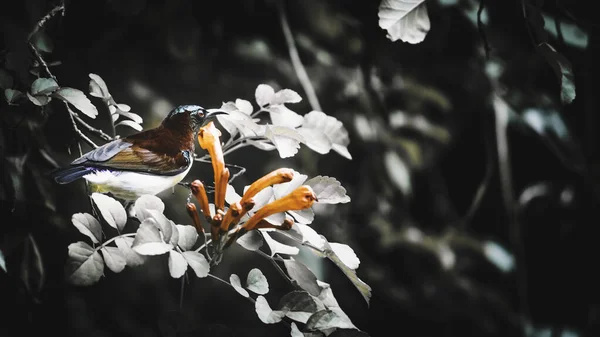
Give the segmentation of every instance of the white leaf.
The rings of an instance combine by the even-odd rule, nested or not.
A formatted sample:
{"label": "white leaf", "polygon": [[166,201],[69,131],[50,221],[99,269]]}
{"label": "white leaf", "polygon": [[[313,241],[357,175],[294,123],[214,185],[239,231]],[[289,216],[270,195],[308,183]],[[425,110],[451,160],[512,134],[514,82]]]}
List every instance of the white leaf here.
{"label": "white leaf", "polygon": [[68,246],[68,254],[69,258],[66,267],[66,273],[69,282],[75,285],[85,286],[93,284],[97,282],[103,274],[104,267],[104,263],[101,255],[85,242],[80,241],[80,242],[73,243]]}
{"label": "white leaf", "polygon": [[37,95],[43,95],[48,94],[58,89],[59,87],[57,83],[54,79],[50,78],[38,78],[32,83],[30,91],[32,95],[36,96]]}
{"label": "white leaf", "polygon": [[150,209],[146,211],[152,216],[152,217],[155,221],[155,223],[161,231],[163,235],[163,240],[167,242],[170,241],[173,231],[172,225],[170,220],[161,212],[157,210]]}
{"label": "white leaf", "polygon": [[90,214],[86,213],[76,213],[72,215],[72,222],[75,227],[83,234],[87,236],[91,239],[93,243],[99,243],[102,238],[102,229],[100,224],[97,219]]}
{"label": "white leaf", "polygon": [[38,106],[43,106],[47,104],[51,101],[52,97],[48,96],[40,95],[32,96],[28,91],[26,94],[29,100],[33,103]]}
{"label": "white leaf", "polygon": [[302,99],[300,95],[296,92],[290,89],[282,89],[275,93],[270,103],[273,105],[288,103],[297,103],[301,101]]}
{"label": "white leaf", "polygon": [[240,111],[248,115],[252,114],[253,110],[253,108],[252,103],[246,100],[242,99],[236,99],[235,104],[235,105],[239,110]]}
{"label": "white leaf", "polygon": [[301,174],[295,170],[294,175],[291,181],[284,183],[279,184],[272,186],[273,190],[275,199],[279,199],[290,193],[294,190],[302,185],[307,180],[307,175]]}
{"label": "white leaf", "polygon": [[390,150],[385,153],[384,158],[384,163],[385,167],[393,185],[397,188],[406,196],[411,195],[412,191],[412,187],[410,174],[408,168],[404,162],[396,152],[392,150]]}
{"label": "white leaf", "polygon": [[129,237],[119,237],[115,239],[115,243],[119,250],[120,250],[126,261],[126,264],[131,267],[142,265],[145,260],[145,256],[141,255],[134,251],[131,247],[135,238]]}
{"label": "white leaf", "polygon": [[175,278],[179,278],[184,275],[187,269],[188,264],[185,258],[177,251],[171,250],[169,254],[168,264],[171,277]]}
{"label": "white leaf", "polygon": [[72,104],[75,108],[90,118],[95,119],[98,114],[98,110],[85,95],[82,91],[72,88],[63,87],[54,92],[53,95],[68,103]]}
{"label": "white leaf", "polygon": [[291,337],[304,337],[304,334],[298,329],[297,325],[293,322],[291,324]]}
{"label": "white leaf", "polygon": [[120,232],[124,227],[127,221],[127,215],[125,210],[123,206],[116,200],[106,195],[99,193],[92,193],[92,199],[96,205],[100,212],[103,218],[110,226],[119,230]]}
{"label": "white leaf", "polygon": [[124,112],[128,112],[132,109],[131,108],[129,105],[125,104],[117,104],[118,109],[124,111]]}
{"label": "white leaf", "polygon": [[329,243],[332,250],[339,258],[343,263],[351,269],[356,269],[359,267],[360,261],[359,259],[351,247],[345,244],[331,242]]}
{"label": "white leaf", "polygon": [[169,220],[170,225],[172,234],[168,242],[175,247],[176,246],[178,246],[179,240],[179,231],[176,224],[171,220]]}
{"label": "white leaf", "polygon": [[260,269],[254,267],[248,274],[246,284],[246,288],[251,291],[257,294],[263,295],[269,292],[269,288],[268,281]]}
{"label": "white leaf", "polygon": [[182,250],[186,251],[191,249],[197,241],[198,235],[196,228],[194,226],[182,225],[176,225],[179,235],[177,244]]}
{"label": "white leaf", "polygon": [[133,208],[135,215],[141,222],[148,218],[153,216],[146,210],[155,210],[161,213],[164,213],[165,206],[163,202],[158,196],[146,194],[139,197],[135,202]]}
{"label": "white leaf", "polygon": [[[120,110],[119,109],[118,114],[131,119],[134,122],[138,124],[141,124],[143,121],[142,117],[137,114],[131,112]],[[123,104],[119,104],[120,107]]]}
{"label": "white leaf", "polygon": [[276,146],[272,144],[270,140],[258,140],[260,141],[254,140],[248,140],[248,143],[257,148],[264,151],[271,151],[276,149]]}
{"label": "white leaf", "polygon": [[217,118],[219,122],[228,133],[231,134],[237,129],[243,137],[250,137],[261,136],[264,132],[263,128],[255,122],[254,122],[250,116],[241,111],[237,110],[233,110],[225,114],[218,115]]}
{"label": "white leaf", "polygon": [[276,254],[297,255],[299,252],[299,248],[283,244],[271,238],[269,234],[262,230],[261,232],[266,242],[269,247],[271,252],[271,256],[274,256]]}
{"label": "white leaf", "polygon": [[287,127],[293,129],[303,124],[304,118],[300,115],[283,105],[271,105],[268,109],[272,124],[278,126]]}
{"label": "white leaf", "polygon": [[[302,124],[302,128],[312,129],[320,131],[329,138],[333,150],[348,159],[353,159],[347,149],[347,147],[350,141],[348,132],[341,121],[320,111],[313,110],[304,116],[304,120]],[[310,147],[309,144],[306,145]]]}
{"label": "white leaf", "polygon": [[101,98],[108,98],[111,96],[106,84],[102,78],[98,75],[91,73],[89,75],[90,79],[89,86],[90,95]]}
{"label": "white leaf", "polygon": [[256,101],[259,106],[263,107],[268,104],[270,104],[273,98],[275,93],[273,88],[270,86],[266,84],[261,84],[257,86],[255,93],[255,97]]}
{"label": "white leaf", "polygon": [[238,244],[244,248],[250,251],[255,251],[259,249],[263,244],[263,238],[259,233],[258,231],[249,231],[236,240],[237,245]]}
{"label": "white leaf", "polygon": [[296,222],[303,224],[309,224],[313,222],[314,218],[314,213],[312,209],[311,208],[307,208],[307,209],[291,211],[286,212],[288,213],[293,217]]}
{"label": "white leaf", "polygon": [[137,231],[132,247],[135,252],[142,255],[160,255],[170,251],[173,247],[172,245],[164,242],[154,220],[152,219],[145,219],[140,225]]}
{"label": "white leaf", "polygon": [[356,328],[347,315],[338,307],[334,307],[318,311],[311,316],[308,320],[306,324],[306,329],[313,330],[323,330],[332,328],[349,329],[356,329]]}
{"label": "white leaf", "polygon": [[340,182],[336,179],[332,177],[324,176],[317,176],[312,178],[305,182],[305,185],[310,185],[317,197],[318,203],[334,204],[339,203],[345,203],[350,202],[350,197],[346,193],[346,189],[342,187]]}
{"label": "white leaf", "polygon": [[202,278],[207,276],[209,272],[210,268],[209,264],[205,257],[200,253],[193,251],[187,251],[182,253],[184,257],[197,276],[198,277]]}
{"label": "white leaf", "polygon": [[0,249],[0,269],[2,269],[6,274],[7,272],[6,263],[4,255],[2,251]]}
{"label": "white leaf", "polygon": [[142,131],[143,129],[143,127],[139,124],[133,121],[129,120],[123,120],[116,124],[115,123],[115,127],[118,126],[128,126],[132,128],[137,131]]}
{"label": "white leaf", "polygon": [[259,295],[256,300],[255,305],[255,309],[258,316],[260,320],[264,323],[268,324],[272,324],[280,322],[286,313],[283,311],[273,311],[266,300],[263,296]]}
{"label": "white leaf", "polygon": [[118,247],[114,247],[104,246],[101,250],[106,265],[109,269],[115,273],[119,273],[125,268],[126,264],[126,260],[121,252]]}
{"label": "white leaf", "polygon": [[234,274],[233,273],[230,277],[230,283],[235,290],[241,295],[245,297],[249,297],[249,293],[242,287],[241,282],[241,281],[238,275]]}
{"label": "white leaf", "polygon": [[325,250],[327,241],[322,235],[318,234],[315,230],[308,226],[303,224],[294,224],[293,226],[299,229],[299,230],[302,235],[302,242],[304,243],[308,242],[313,246],[321,250]]}
{"label": "white leaf", "polygon": [[300,262],[296,261],[292,259],[285,259],[284,262],[288,275],[303,289],[313,296],[317,296],[320,294],[321,290],[317,282],[317,279],[313,272],[310,269]]}
{"label": "white leaf", "polygon": [[423,0],[382,0],[380,4],[378,13],[379,19],[379,26],[388,32],[387,37],[392,41],[401,40],[413,44],[422,42],[430,29],[430,22],[426,6]]}
{"label": "white leaf", "polygon": [[315,129],[302,126],[296,130],[304,139],[304,143],[311,149],[316,152],[320,154],[327,154],[331,150],[333,145],[331,141],[322,131]]}
{"label": "white leaf", "polygon": [[487,241],[483,243],[483,251],[488,260],[498,267],[501,271],[505,272],[509,272],[514,269],[515,264],[515,260],[512,254],[510,254],[507,250],[497,243],[491,241]]}

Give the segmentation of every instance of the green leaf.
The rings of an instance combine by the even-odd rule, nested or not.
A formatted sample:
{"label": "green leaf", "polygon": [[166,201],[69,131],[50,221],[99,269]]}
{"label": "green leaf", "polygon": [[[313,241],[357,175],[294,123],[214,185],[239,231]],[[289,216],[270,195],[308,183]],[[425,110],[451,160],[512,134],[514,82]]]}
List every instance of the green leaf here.
{"label": "green leaf", "polygon": [[103,194],[94,192],[92,195],[92,199],[97,208],[100,212],[104,220],[112,227],[122,231],[127,221],[127,215],[125,210],[123,206],[118,201],[113,198]]}
{"label": "green leaf", "polygon": [[266,278],[259,268],[254,268],[249,272],[247,276],[246,287],[248,290],[252,291],[257,294],[263,295],[269,292],[269,287],[268,282]]}
{"label": "green leaf", "polygon": [[31,42],[35,47],[38,51],[46,52],[47,53],[51,53],[53,50],[54,46],[52,41],[48,35],[43,31],[39,31],[31,37]]}
{"label": "green leaf", "polygon": [[[310,131],[300,131],[304,129],[313,130],[318,130],[329,139],[331,148],[339,154],[348,159],[352,159],[347,147],[350,141],[348,132],[341,121],[320,111],[311,111],[303,117],[304,119],[302,127],[298,129],[298,132],[304,136],[304,132],[308,135],[316,132]],[[307,146],[317,152],[325,150],[328,145],[318,138],[312,139],[304,137]],[[312,137],[322,137],[318,136],[312,135]]]}
{"label": "green leaf", "polygon": [[255,91],[255,99],[257,103],[260,107],[263,107],[271,103],[272,100],[275,94],[275,93],[274,89],[270,86],[266,84],[262,84],[258,85]]}
{"label": "green leaf", "polygon": [[413,44],[419,43],[424,40],[430,28],[430,22],[424,0],[382,0],[380,4],[378,13],[379,19],[379,26],[383,29],[387,30],[387,38],[393,41],[401,40]]}
{"label": "green leaf", "polygon": [[250,251],[255,251],[259,249],[263,244],[263,238],[258,231],[251,231],[238,238],[236,242],[237,243],[244,248]]}
{"label": "green leaf", "polygon": [[91,285],[97,282],[103,274],[104,267],[104,263],[101,255],[86,243],[81,241],[79,242],[73,243],[68,246],[68,254],[69,258],[66,267],[67,280],[74,285],[86,286]]}
{"label": "green leaf", "polygon": [[198,277],[202,278],[207,276],[210,270],[210,266],[208,262],[204,256],[200,253],[193,251],[187,251],[182,253],[184,257],[197,276]]}
{"label": "green leaf", "polygon": [[197,230],[194,226],[184,225],[176,225],[177,230],[179,234],[177,244],[182,250],[186,251],[192,249],[197,240],[198,236]]}
{"label": "green leaf", "polygon": [[85,95],[83,92],[77,89],[65,87],[63,87],[53,93],[53,97],[54,96],[74,106],[78,110],[90,118],[95,119],[98,114],[98,110]]}
{"label": "green leaf", "polygon": [[317,203],[333,204],[350,202],[350,197],[346,195],[346,189],[342,187],[340,182],[336,179],[332,177],[324,176],[317,176],[308,180],[303,184],[311,186],[318,199]]}
{"label": "green leaf", "polygon": [[145,261],[145,256],[141,255],[136,252],[131,248],[135,239],[131,237],[119,237],[115,239],[115,243],[119,250],[120,250],[126,261],[126,264],[131,267],[142,265]]}
{"label": "green leaf", "polygon": [[11,89],[10,88],[4,90],[4,95],[7,102],[11,105],[12,105],[19,99],[23,96],[23,93],[17,90]]}
{"label": "green leaf", "polygon": [[96,97],[106,99],[110,99],[111,95],[104,80],[98,75],[91,73],[89,75],[90,79],[89,86],[90,95]]}
{"label": "green leaf", "polygon": [[321,293],[321,289],[317,283],[317,278],[310,269],[303,264],[297,261],[290,259],[285,259],[284,262],[288,275],[303,289],[313,296],[317,296]]}
{"label": "green leaf", "polygon": [[6,70],[2,68],[0,68],[0,89],[7,89],[12,87],[13,85],[13,78],[10,73]]}
{"label": "green leaf", "polygon": [[575,99],[576,93],[574,79],[571,64],[564,56],[556,51],[552,46],[547,43],[542,43],[537,46],[537,48],[546,59],[559,79],[561,87],[561,100],[563,104],[569,104]]}
{"label": "green leaf", "polygon": [[306,324],[306,329],[311,330],[324,330],[332,328],[355,329],[357,328],[354,325],[346,315],[338,308],[331,309],[326,309],[315,312],[308,320]]}
{"label": "green leaf", "polygon": [[55,80],[51,78],[38,78],[32,83],[30,91],[32,95],[36,96],[37,95],[46,95],[51,93],[59,89],[59,86]]}
{"label": "green leaf", "polygon": [[27,92],[26,94],[29,100],[34,104],[38,106],[42,106],[46,105],[50,102],[52,98],[50,96],[38,95],[34,96]]}
{"label": "green leaf", "polygon": [[259,318],[263,323],[270,324],[278,323],[282,320],[286,313],[283,311],[273,311],[266,300],[262,295],[259,295],[256,300],[255,305],[255,309],[257,314]]}
{"label": "green leaf", "polygon": [[172,250],[169,253],[168,265],[171,277],[175,278],[179,278],[184,275],[187,269],[188,264],[186,260],[183,255],[176,251]]}
{"label": "green leaf", "polygon": [[114,247],[106,246],[101,249],[102,254],[104,258],[104,261],[109,269],[115,273],[120,273],[125,267],[127,263],[125,258],[119,249],[120,248]]}
{"label": "green leaf", "polygon": [[233,273],[230,277],[230,283],[235,290],[241,295],[245,297],[249,297],[249,293],[242,287],[241,282],[241,281],[238,275],[234,274]]}
{"label": "green leaf", "polygon": [[172,245],[164,242],[156,225],[154,219],[145,219],[140,225],[136,233],[136,235],[131,248],[137,253],[143,255],[160,255],[170,251],[173,247]]}
{"label": "green leaf", "polygon": [[136,200],[133,206],[134,213],[138,220],[143,221],[148,218],[152,217],[151,213],[147,210],[155,210],[161,213],[164,213],[165,206],[162,200],[158,197],[154,195],[142,195]]}
{"label": "green leaf", "polygon": [[86,213],[76,213],[72,215],[72,222],[75,227],[83,234],[87,236],[91,239],[93,243],[99,243],[102,239],[102,229],[100,224],[97,219],[90,214]]}
{"label": "green leaf", "polygon": [[[575,24],[567,22],[561,19],[560,24],[560,28],[564,42],[568,45],[578,48],[585,49],[588,45],[588,34]],[[558,38],[558,32],[556,28],[556,23],[554,18],[546,14],[542,14],[544,21],[544,29],[552,35],[553,37]]]}

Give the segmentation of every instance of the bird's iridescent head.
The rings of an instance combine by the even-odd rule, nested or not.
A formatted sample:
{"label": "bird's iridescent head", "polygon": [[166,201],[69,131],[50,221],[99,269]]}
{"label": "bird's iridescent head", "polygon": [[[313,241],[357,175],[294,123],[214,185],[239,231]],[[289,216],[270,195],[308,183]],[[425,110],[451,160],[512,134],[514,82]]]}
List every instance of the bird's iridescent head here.
{"label": "bird's iridescent head", "polygon": [[181,105],[170,111],[166,118],[163,120],[163,125],[167,127],[179,127],[183,124],[188,124],[195,133],[212,117],[221,114],[226,114],[226,112],[218,110],[210,111],[198,105]]}

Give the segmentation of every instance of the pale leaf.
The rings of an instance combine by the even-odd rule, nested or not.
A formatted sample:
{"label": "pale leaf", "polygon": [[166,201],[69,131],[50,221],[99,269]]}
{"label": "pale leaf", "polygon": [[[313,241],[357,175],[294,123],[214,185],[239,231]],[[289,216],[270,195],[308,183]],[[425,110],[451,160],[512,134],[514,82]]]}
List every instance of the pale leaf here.
{"label": "pale leaf", "polygon": [[142,255],[160,255],[170,251],[173,247],[172,245],[164,242],[156,225],[156,222],[152,219],[145,219],[140,225],[137,231],[132,247],[134,251]]}
{"label": "pale leaf", "polygon": [[263,244],[263,238],[258,231],[250,231],[245,234],[239,238],[237,239],[236,244],[237,243],[244,248],[251,251],[255,251],[259,249]]}
{"label": "pale leaf", "polygon": [[130,237],[119,237],[115,239],[115,243],[119,250],[120,250],[126,261],[126,264],[131,267],[142,265],[145,261],[145,256],[141,255],[136,252],[131,248],[134,240],[134,238]]}
{"label": "pale leaf", "polygon": [[139,124],[133,121],[129,120],[123,120],[115,124],[115,128],[117,126],[127,126],[137,131],[142,131],[143,129],[143,127]]}
{"label": "pale leaf", "polygon": [[109,269],[115,273],[119,273],[125,268],[126,264],[126,260],[119,248],[115,247],[105,246],[101,250],[106,265]]}
{"label": "pale leaf", "polygon": [[317,203],[323,203],[328,204],[345,203],[350,202],[350,197],[346,194],[346,190],[341,184],[338,180],[332,177],[324,176],[317,176],[310,179],[303,184],[310,185],[317,197]]}
{"label": "pale leaf", "polygon": [[300,115],[283,105],[271,105],[268,109],[272,124],[278,126],[287,127],[293,129],[303,124],[304,118]]}
{"label": "pale leaf", "polygon": [[44,95],[49,94],[59,89],[59,87],[57,83],[54,79],[50,78],[38,78],[32,83],[30,91],[32,95],[36,96],[37,95]]}
{"label": "pale leaf", "polygon": [[79,242],[73,243],[68,246],[68,256],[69,256],[66,267],[66,274],[69,282],[75,285],[86,286],[91,285],[97,282],[103,274],[104,267],[104,263],[101,255],[86,243],[81,241]]}
{"label": "pale leaf", "polygon": [[91,239],[93,243],[99,243],[102,238],[102,229],[100,224],[97,219],[90,214],[86,213],[76,213],[72,215],[72,222],[75,227],[83,234],[87,236]]}
{"label": "pale leaf", "polygon": [[270,103],[271,105],[275,105],[289,103],[297,103],[301,101],[302,99],[300,95],[296,92],[290,89],[282,89],[275,93]]}
{"label": "pale leaf", "polygon": [[264,323],[268,324],[272,324],[280,322],[286,313],[283,311],[273,311],[266,300],[263,296],[259,295],[256,300],[255,305],[255,309],[258,316],[260,320]]}
{"label": "pale leaf", "polygon": [[274,256],[276,254],[297,255],[299,252],[299,248],[283,244],[271,238],[269,234],[261,230],[261,232],[264,238],[271,251],[271,256]]}
{"label": "pale leaf", "polygon": [[93,193],[91,197],[94,202],[96,206],[99,210],[103,218],[110,226],[119,230],[120,232],[124,227],[127,221],[127,215],[125,210],[123,206],[116,200],[106,195],[99,193]]}
{"label": "pale leaf", "polygon": [[181,253],[176,251],[172,250],[169,253],[169,257],[168,262],[169,270],[171,277],[175,278],[179,278],[184,275],[187,269],[188,264],[186,260]]}
{"label": "pale leaf", "polygon": [[332,250],[347,267],[351,269],[356,269],[359,267],[360,261],[354,251],[349,245],[331,242],[329,244]]}
{"label": "pale leaf", "polygon": [[178,236],[178,240],[177,244],[182,250],[186,251],[191,249],[197,241],[198,235],[196,228],[194,226],[182,225],[176,225],[177,230],[179,235]]}
{"label": "pale leaf", "polygon": [[[313,110],[304,116],[304,121],[302,124],[302,128],[312,129],[321,131],[330,140],[332,149],[348,159],[353,159],[347,149],[347,147],[350,141],[348,132],[341,121],[320,111]],[[306,145],[310,147],[309,144]]]}
{"label": "pale leaf", "polygon": [[259,106],[263,107],[271,103],[275,93],[274,89],[270,86],[266,84],[261,84],[257,86],[255,93],[255,99],[257,103]]}
{"label": "pale leaf", "polygon": [[165,206],[162,200],[158,197],[154,195],[150,195],[146,194],[139,197],[135,202],[133,208],[135,215],[140,222],[152,216],[147,210],[155,210],[161,213],[164,213]]}
{"label": "pale leaf", "polygon": [[89,75],[90,79],[89,86],[90,95],[95,97],[107,99],[111,97],[110,93],[104,80],[98,75],[91,73]]}
{"label": "pale leaf", "polygon": [[248,274],[246,284],[246,288],[254,293],[262,295],[266,294],[269,290],[269,286],[266,278],[259,268],[253,268]]}
{"label": "pale leaf", "polygon": [[87,116],[94,119],[98,114],[98,110],[85,95],[82,91],[72,88],[63,87],[54,92],[53,95],[70,104]]}
{"label": "pale leaf", "polygon": [[401,40],[413,44],[419,43],[423,41],[430,29],[430,22],[426,6],[424,0],[382,0],[380,4],[378,13],[379,19],[379,26],[383,29],[387,30],[387,37],[392,41]]}
{"label": "pale leaf", "polygon": [[204,256],[201,253],[193,251],[187,251],[182,253],[184,257],[197,276],[198,277],[202,278],[207,276],[210,270],[210,267],[208,262]]}
{"label": "pale leaf", "polygon": [[245,297],[249,297],[249,293],[242,287],[241,282],[241,281],[238,275],[234,274],[233,273],[230,277],[230,283],[235,290],[241,295]]}

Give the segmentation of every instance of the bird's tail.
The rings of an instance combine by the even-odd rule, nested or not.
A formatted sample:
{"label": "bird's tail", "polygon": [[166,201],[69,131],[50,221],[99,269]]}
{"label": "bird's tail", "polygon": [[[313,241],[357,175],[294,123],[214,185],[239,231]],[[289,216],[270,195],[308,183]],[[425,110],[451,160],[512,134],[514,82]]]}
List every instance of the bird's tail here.
{"label": "bird's tail", "polygon": [[92,172],[93,170],[92,168],[80,166],[72,166],[74,167],[60,168],[55,170],[50,173],[56,182],[60,184],[66,184],[76,180]]}

